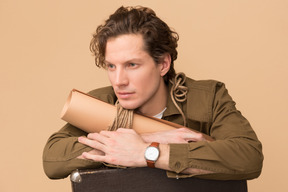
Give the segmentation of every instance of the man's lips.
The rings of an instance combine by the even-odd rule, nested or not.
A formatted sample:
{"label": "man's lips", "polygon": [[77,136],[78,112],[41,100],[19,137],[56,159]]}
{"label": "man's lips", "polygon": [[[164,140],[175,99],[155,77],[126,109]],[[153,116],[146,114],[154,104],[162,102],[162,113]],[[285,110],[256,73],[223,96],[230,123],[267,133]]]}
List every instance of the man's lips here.
{"label": "man's lips", "polygon": [[130,97],[135,93],[133,92],[117,92],[117,94],[118,98],[125,99],[129,98]]}

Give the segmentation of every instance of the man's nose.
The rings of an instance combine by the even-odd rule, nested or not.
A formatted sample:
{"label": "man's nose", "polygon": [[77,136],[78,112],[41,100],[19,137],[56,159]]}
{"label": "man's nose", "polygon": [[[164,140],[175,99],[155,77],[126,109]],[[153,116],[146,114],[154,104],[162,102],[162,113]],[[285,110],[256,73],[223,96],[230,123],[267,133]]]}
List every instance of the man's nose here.
{"label": "man's nose", "polygon": [[124,69],[118,69],[116,73],[115,81],[115,85],[120,86],[124,86],[128,85],[128,81],[129,83],[127,75]]}

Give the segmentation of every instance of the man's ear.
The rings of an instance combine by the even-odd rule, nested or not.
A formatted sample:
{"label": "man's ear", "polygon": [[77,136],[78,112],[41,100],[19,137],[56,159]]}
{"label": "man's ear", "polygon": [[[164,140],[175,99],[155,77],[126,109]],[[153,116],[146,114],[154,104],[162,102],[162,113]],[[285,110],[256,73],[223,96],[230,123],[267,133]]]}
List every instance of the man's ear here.
{"label": "man's ear", "polygon": [[171,57],[169,53],[165,53],[162,57],[161,60],[162,61],[158,64],[160,68],[160,74],[162,77],[170,70],[171,62]]}

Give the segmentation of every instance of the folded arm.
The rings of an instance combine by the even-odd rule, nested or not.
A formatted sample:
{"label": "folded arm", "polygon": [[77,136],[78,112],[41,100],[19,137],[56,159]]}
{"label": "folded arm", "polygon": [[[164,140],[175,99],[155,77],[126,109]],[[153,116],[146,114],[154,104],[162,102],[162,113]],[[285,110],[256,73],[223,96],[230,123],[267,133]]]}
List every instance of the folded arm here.
{"label": "folded arm", "polygon": [[[103,151],[103,154],[95,154],[94,150],[87,152],[83,153],[80,158],[89,159],[95,161],[101,161],[112,164],[130,167],[143,167],[147,166],[146,161],[144,157],[145,150],[151,142],[160,142],[160,156],[155,165],[158,168],[171,171],[171,168],[169,166],[169,158],[170,148],[169,143],[184,143],[200,141],[206,141],[204,134],[196,132],[186,128],[182,128],[178,129],[153,133],[138,135],[134,130],[119,128],[116,132],[102,131],[99,133],[91,133],[86,137],[79,137],[79,142],[83,144],[87,145],[97,150]],[[181,172],[187,174],[198,174],[211,173],[211,171],[204,170],[193,168],[187,168]]]}

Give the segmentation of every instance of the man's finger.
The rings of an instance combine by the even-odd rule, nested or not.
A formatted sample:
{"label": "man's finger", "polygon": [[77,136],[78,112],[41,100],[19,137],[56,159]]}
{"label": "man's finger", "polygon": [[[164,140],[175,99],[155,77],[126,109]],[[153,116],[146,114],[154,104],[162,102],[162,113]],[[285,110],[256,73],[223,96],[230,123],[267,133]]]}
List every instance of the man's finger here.
{"label": "man's finger", "polygon": [[78,143],[79,142],[83,144],[91,147],[98,150],[105,152],[104,149],[105,151],[105,145],[104,145],[100,142],[96,140],[92,140],[85,137],[79,137],[78,139]]}
{"label": "man's finger", "polygon": [[114,131],[102,131],[98,134],[104,139],[111,138],[115,138],[113,137],[117,136],[117,133]]}
{"label": "man's finger", "polygon": [[102,135],[104,134],[96,133],[89,133],[87,136],[88,139],[100,142],[101,143],[105,144],[106,141],[108,136]]}
{"label": "man's finger", "polygon": [[96,139],[94,138],[98,137],[96,136],[100,134],[96,133],[89,133],[87,136],[87,138],[94,140]]}
{"label": "man's finger", "polygon": [[89,152],[83,152],[82,155],[85,159],[94,160],[92,161],[101,162],[105,162],[105,156],[98,155],[87,153]]}
{"label": "man's finger", "polygon": [[133,129],[123,128],[119,128],[115,131],[117,132],[124,133],[131,133],[135,134],[136,133]]}

